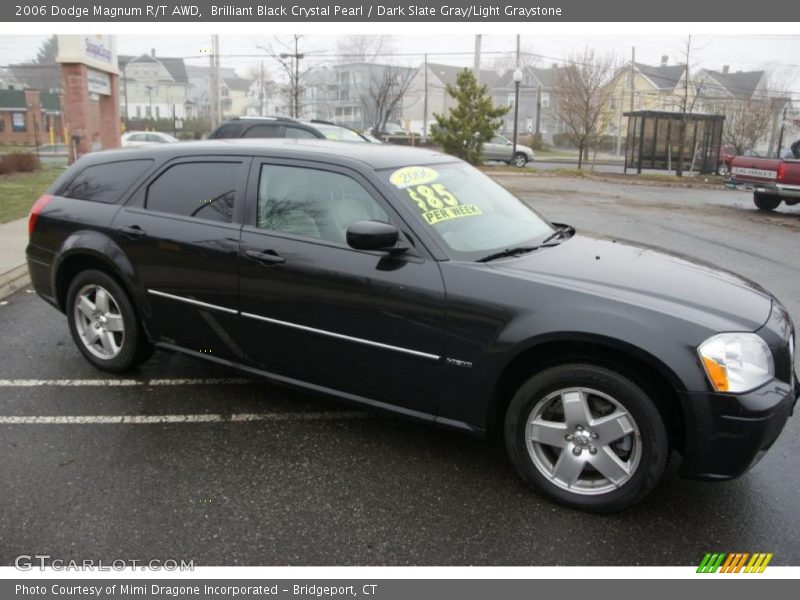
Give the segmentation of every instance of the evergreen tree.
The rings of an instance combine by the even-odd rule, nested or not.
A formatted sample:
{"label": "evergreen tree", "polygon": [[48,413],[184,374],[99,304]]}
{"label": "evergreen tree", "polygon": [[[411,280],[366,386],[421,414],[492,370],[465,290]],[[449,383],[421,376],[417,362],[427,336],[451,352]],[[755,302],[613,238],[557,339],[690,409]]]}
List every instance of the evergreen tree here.
{"label": "evergreen tree", "polygon": [[510,107],[495,107],[487,92],[487,85],[479,86],[472,72],[466,68],[457,75],[456,86],[446,85],[447,93],[458,102],[447,117],[434,112],[436,123],[432,130],[432,141],[441,145],[446,153],[454,155],[474,165],[480,164],[483,145],[493,136],[502,124],[502,118],[508,111]]}
{"label": "evergreen tree", "polygon": [[38,49],[34,64],[41,65],[56,65],[56,59],[58,52],[58,44],[56,35],[52,35],[43,42]]}

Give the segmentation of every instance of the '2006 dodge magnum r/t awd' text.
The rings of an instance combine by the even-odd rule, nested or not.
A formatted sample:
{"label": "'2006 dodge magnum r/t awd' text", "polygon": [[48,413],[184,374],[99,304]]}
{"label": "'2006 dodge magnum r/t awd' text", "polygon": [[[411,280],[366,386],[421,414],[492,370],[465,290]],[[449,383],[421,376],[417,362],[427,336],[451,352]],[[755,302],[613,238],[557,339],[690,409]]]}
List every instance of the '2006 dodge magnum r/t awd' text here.
{"label": "'2006 dodge magnum r/t awd' text", "polygon": [[599,512],[619,510],[643,498],[660,479],[671,448],[682,453],[682,475],[717,481],[746,473],[775,441],[793,408],[799,391],[793,371],[794,329],[786,310],[767,291],[729,272],[640,245],[579,234],[567,225],[550,223],[479,171],[452,157],[426,150],[314,140],[232,140],[168,145],[90,154],[69,168],[32,207],[27,255],[33,286],[42,297],[65,313],[77,347],[97,368],[120,373],[146,360],[154,347],[189,354],[351,402],[478,435],[500,432],[516,470],[536,490],[563,504]]}

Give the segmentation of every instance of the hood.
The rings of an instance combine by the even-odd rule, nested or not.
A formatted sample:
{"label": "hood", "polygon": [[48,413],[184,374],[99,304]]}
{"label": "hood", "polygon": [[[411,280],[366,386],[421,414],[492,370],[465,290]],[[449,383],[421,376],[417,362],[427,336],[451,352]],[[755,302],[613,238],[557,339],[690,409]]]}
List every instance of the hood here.
{"label": "hood", "polygon": [[717,330],[754,331],[765,323],[771,311],[772,296],[757,284],[713,265],[670,252],[626,241],[575,234],[557,246],[546,248],[517,257],[490,263],[493,268],[515,276],[641,306],[704,324]]}

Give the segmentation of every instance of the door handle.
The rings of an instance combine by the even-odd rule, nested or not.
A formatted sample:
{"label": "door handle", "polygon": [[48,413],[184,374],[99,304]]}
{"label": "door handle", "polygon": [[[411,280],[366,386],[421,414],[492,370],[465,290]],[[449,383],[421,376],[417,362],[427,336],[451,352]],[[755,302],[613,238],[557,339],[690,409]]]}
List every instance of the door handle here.
{"label": "door handle", "polygon": [[124,235],[133,239],[140,238],[147,234],[137,225],[132,226],[119,228],[118,231]]}
{"label": "door handle", "polygon": [[286,263],[286,259],[271,250],[265,251],[247,250],[245,253],[247,257],[267,265]]}

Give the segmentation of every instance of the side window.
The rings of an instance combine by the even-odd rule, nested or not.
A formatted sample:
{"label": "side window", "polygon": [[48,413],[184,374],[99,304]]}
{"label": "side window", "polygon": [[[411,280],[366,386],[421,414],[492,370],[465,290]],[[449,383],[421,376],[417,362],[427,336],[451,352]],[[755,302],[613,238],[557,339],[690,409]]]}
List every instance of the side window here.
{"label": "side window", "polygon": [[217,129],[211,137],[215,139],[232,138],[237,138],[241,136],[241,128],[239,124],[235,123],[231,123],[223,125]]}
{"label": "side window", "polygon": [[287,126],[285,129],[285,133],[284,137],[288,138],[299,139],[319,139],[317,135],[307,130],[295,127]]}
{"label": "side window", "polygon": [[255,125],[246,131],[244,137],[249,138],[275,138],[280,137],[280,130],[278,125]]}
{"label": "side window", "polygon": [[360,220],[388,221],[387,214],[369,193],[354,179],[338,173],[308,168],[271,165],[263,165],[260,174],[257,204],[257,224],[259,228],[343,244],[346,243],[346,231],[349,225]]}
{"label": "side window", "polygon": [[232,222],[236,190],[240,180],[242,162],[194,162],[176,164],[166,170],[152,183],[148,186],[145,204],[145,209],[190,217],[200,218],[223,222]]}
{"label": "side window", "polygon": [[151,165],[153,161],[149,160],[131,160],[100,164],[88,167],[82,171],[61,190],[59,195],[69,198],[93,201],[110,204],[118,202],[124,193]]}

